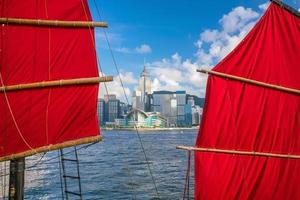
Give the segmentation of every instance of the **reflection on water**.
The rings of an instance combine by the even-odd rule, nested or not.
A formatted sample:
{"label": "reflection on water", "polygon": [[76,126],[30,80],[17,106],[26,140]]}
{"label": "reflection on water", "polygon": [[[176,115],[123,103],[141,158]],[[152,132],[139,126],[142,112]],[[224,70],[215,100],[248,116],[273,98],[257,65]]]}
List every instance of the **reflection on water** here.
{"label": "reflection on water", "polygon": [[[155,199],[156,195],[142,150],[137,136],[135,132],[123,131],[103,131],[104,141],[79,151],[80,166],[80,170],[84,199]],[[156,181],[157,186],[161,199],[181,199],[184,187],[187,157],[187,152],[174,149],[178,145],[193,145],[196,137],[196,130],[180,131],[144,132],[140,133],[152,171]],[[61,191],[60,174],[58,165],[57,152],[49,152],[42,160],[38,166],[26,171],[26,178],[25,199],[62,199]],[[26,166],[32,165],[41,159],[39,157],[27,159]],[[193,194],[193,185],[192,183],[190,193]],[[193,180],[193,172],[191,178]]]}

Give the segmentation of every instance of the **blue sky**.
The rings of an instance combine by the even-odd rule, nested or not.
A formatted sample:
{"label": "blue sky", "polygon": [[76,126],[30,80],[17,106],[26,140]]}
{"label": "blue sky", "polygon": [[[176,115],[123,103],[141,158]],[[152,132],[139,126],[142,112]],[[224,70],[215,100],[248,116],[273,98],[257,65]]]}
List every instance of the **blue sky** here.
{"label": "blue sky", "polygon": [[[211,67],[226,55],[247,33],[263,13],[267,5],[268,1],[264,0],[220,0],[216,1],[186,0],[108,0],[95,0],[104,21],[108,22],[109,26],[107,30],[108,36],[117,62],[124,80],[127,95],[131,96],[131,90],[136,87],[138,76],[143,66],[144,60],[151,73],[154,90],[164,89],[175,90],[186,90],[191,93],[203,96],[205,92],[205,88],[206,78],[199,74],[193,73],[196,67]],[[97,50],[104,73],[108,75],[117,75],[103,34],[103,30],[97,28],[96,33],[96,40]],[[122,99],[123,93],[117,80],[110,87],[110,93],[115,93]],[[100,21],[97,13],[94,0],[88,0],[89,4],[94,20]],[[300,8],[300,0],[286,0],[285,2],[297,9]]]}

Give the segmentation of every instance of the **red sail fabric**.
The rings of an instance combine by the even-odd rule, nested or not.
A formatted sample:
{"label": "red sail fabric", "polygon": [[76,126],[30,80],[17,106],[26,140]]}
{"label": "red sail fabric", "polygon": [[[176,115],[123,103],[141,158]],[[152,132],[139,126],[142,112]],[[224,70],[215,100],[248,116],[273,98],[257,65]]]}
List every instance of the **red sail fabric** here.
{"label": "red sail fabric", "polygon": [[[84,138],[98,138],[99,130],[96,113],[96,109],[98,90],[98,84],[85,86],[71,86],[42,89],[25,90],[14,92],[0,93],[0,159],[6,156],[29,152],[33,153],[38,149],[49,146],[49,150],[54,145]],[[62,28],[1,24],[0,31],[0,58],[1,86],[44,81],[91,77],[98,77],[98,72],[94,42],[94,30],[87,28]],[[92,20],[86,0],[43,0],[39,1],[29,0],[0,0],[0,17],[59,20],[82,21],[88,21]]]}
{"label": "red sail fabric", "polygon": [[[208,79],[203,118],[196,143],[196,147],[202,147],[224,149],[300,155],[300,96],[295,94],[226,79],[211,75]],[[300,160],[292,159],[238,155],[202,152],[195,152],[195,199],[276,199],[300,199],[299,181],[300,177]],[[212,70],[220,72],[291,88],[300,89],[300,66],[299,62],[300,54],[300,19],[275,3],[272,3],[262,18],[240,44],[222,61]]]}

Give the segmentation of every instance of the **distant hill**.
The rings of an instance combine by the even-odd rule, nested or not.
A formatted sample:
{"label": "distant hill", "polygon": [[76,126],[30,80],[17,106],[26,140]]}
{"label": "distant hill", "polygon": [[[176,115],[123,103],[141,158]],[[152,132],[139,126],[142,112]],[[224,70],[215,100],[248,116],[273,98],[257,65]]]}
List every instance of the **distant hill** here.
{"label": "distant hill", "polygon": [[197,95],[193,95],[187,94],[187,99],[189,97],[193,97],[195,102],[195,105],[200,105],[198,106],[203,107],[204,106],[204,102],[205,98],[201,98],[196,96]]}

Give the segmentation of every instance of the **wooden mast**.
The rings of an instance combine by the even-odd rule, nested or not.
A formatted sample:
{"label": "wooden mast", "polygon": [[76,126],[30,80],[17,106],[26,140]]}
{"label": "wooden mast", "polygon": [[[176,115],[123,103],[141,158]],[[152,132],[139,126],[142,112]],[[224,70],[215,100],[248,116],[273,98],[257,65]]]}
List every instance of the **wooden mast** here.
{"label": "wooden mast", "polygon": [[24,179],[25,161],[25,157],[16,159],[10,161],[10,167],[9,186],[9,200],[23,200],[24,198]]}

